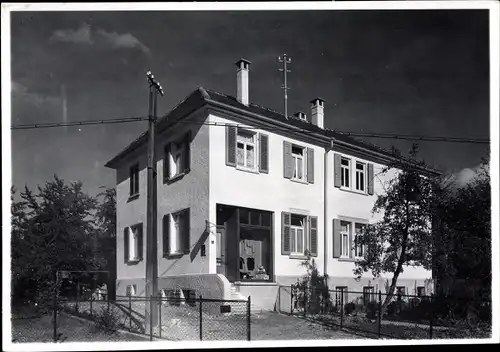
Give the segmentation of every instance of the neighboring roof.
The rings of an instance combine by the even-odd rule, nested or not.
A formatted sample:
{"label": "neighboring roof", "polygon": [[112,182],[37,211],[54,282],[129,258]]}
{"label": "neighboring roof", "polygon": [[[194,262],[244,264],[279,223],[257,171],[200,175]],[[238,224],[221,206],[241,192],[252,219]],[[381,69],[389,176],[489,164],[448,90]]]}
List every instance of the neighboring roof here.
{"label": "neighboring roof", "polygon": [[[205,105],[216,103],[220,106],[225,106],[263,117],[285,125],[289,125],[301,129],[304,133],[317,135],[317,136],[326,140],[333,138],[334,140],[339,141],[351,146],[364,148],[391,158],[396,157],[393,153],[387,150],[367,142],[359,140],[354,138],[329,129],[322,129],[311,123],[300,119],[294,116],[289,116],[287,119],[283,114],[262,106],[252,103],[247,106],[241,103],[235,98],[203,87],[199,87],[194,91],[167,114],[159,119],[157,123],[157,133],[159,133],[179,119],[183,117]],[[105,167],[112,167],[121,159],[129,153],[147,141],[147,130],[112,159],[106,163]],[[435,170],[427,169],[429,172],[437,174],[440,173]],[[411,162],[410,159],[399,157],[401,159]]]}

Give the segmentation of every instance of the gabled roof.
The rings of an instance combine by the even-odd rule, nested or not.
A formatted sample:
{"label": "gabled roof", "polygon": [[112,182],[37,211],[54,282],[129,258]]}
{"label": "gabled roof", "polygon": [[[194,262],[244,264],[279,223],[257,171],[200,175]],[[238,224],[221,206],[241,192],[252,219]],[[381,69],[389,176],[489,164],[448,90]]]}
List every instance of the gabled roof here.
{"label": "gabled roof", "polygon": [[[322,139],[327,142],[332,139],[336,142],[339,142],[345,146],[364,149],[392,159],[396,157],[392,152],[367,142],[356,139],[330,129],[323,129],[307,121],[302,120],[297,117],[291,116],[287,118],[282,114],[271,109],[252,103],[247,106],[241,103],[234,97],[201,87],[200,86],[175,107],[166,115],[158,119],[157,126],[157,133],[160,133],[170,126],[174,125],[176,120],[181,119],[193,112],[206,105],[215,105],[221,108],[229,110],[237,110],[243,114],[247,113],[253,116],[261,117],[279,124],[285,128],[289,127],[297,133],[302,133],[315,136]],[[145,131],[135,140],[113,158],[104,165],[108,167],[114,168],[118,161],[140,146],[147,142],[147,131]],[[435,174],[440,174],[436,170],[426,169],[426,171]],[[411,160],[399,156],[398,158],[410,162]]]}

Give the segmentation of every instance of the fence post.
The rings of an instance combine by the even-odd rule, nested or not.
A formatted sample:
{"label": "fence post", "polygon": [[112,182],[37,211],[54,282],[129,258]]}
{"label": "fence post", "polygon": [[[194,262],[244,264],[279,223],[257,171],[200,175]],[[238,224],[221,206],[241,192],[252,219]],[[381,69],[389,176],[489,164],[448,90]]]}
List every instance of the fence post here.
{"label": "fence post", "polygon": [[54,292],[53,301],[53,338],[55,344],[57,341],[57,294],[58,293]]}
{"label": "fence post", "polygon": [[251,296],[248,296],[247,307],[247,340],[250,341],[251,339]]}
{"label": "fence post", "polygon": [[131,329],[132,323],[132,303],[131,305],[132,301],[131,299],[132,295],[130,293],[129,296],[129,331],[133,330]]}
{"label": "fence post", "polygon": [[203,333],[202,326],[203,325],[202,322],[203,321],[202,314],[203,314],[202,307],[203,300],[201,295],[200,294],[199,301],[199,337],[201,342],[202,340]]}
{"label": "fence post", "polygon": [[149,309],[150,315],[149,313],[150,322],[149,320],[150,328],[150,341],[153,341],[153,313],[152,315],[153,309],[153,295],[150,295],[149,299],[150,307],[150,311]]}
{"label": "fence post", "polygon": [[344,307],[344,289],[341,289],[340,292],[341,296],[341,300],[340,315],[341,313],[340,320],[340,326],[341,330],[343,327],[343,323]]}
{"label": "fence post", "polygon": [[429,328],[429,334],[431,340],[433,337],[433,329],[434,311],[434,302],[433,293],[431,293],[430,298],[430,303],[431,309],[430,309]]}
{"label": "fence post", "polygon": [[382,305],[382,299],[381,290],[379,290],[378,297],[378,334],[379,339],[381,335],[381,329],[382,311],[381,309]]}
{"label": "fence post", "polygon": [[159,311],[158,323],[159,331],[159,336],[161,339],[162,333],[162,317],[161,312],[163,300],[162,299],[161,294],[159,294],[158,299],[159,299],[159,303],[158,307]]}

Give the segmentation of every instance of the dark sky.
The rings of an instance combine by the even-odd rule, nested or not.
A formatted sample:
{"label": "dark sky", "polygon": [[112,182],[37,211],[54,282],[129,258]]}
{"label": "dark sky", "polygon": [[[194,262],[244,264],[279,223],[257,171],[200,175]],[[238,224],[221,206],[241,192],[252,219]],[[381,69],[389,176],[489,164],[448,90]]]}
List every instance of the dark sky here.
{"label": "dark sky", "polygon": [[[166,113],[199,85],[231,95],[236,95],[236,60],[243,57],[252,62],[250,76],[250,101],[283,112],[283,95],[277,57],[285,52],[293,59],[289,76],[289,113],[301,110],[309,114],[309,101],[317,95],[325,99],[325,126],[343,131],[432,135],[471,138],[489,138],[489,26],[487,10],[300,11],[192,12],[181,11],[143,12],[14,12],[11,17],[12,101],[12,124],[62,121],[61,86],[66,88],[68,121],[116,118],[147,115],[148,92],[145,71],[151,69],[167,94],[159,100],[159,114]],[[12,131],[13,184],[17,186],[42,184],[56,174],[68,181],[82,180],[87,191],[94,195],[100,185],[111,186],[115,184],[115,173],[102,165],[147,128],[146,122],[128,124]],[[421,142],[421,156],[427,162],[449,174],[475,168],[487,151],[487,145]],[[372,142],[388,149],[392,144],[407,151],[411,142],[371,138]]]}

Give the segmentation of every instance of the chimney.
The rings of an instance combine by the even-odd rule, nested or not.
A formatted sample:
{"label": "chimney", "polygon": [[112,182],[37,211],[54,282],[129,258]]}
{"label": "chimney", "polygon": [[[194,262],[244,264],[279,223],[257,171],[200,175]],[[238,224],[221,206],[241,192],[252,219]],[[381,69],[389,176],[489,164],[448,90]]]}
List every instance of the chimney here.
{"label": "chimney", "polygon": [[307,117],[305,113],[300,111],[298,112],[297,112],[294,116],[303,121],[307,121]]}
{"label": "chimney", "polygon": [[251,62],[242,58],[236,64],[238,68],[237,73],[237,100],[241,103],[248,106],[249,102],[249,67]]}
{"label": "chimney", "polygon": [[323,129],[324,127],[324,100],[320,98],[315,98],[310,102],[311,104],[311,122],[318,127]]}

